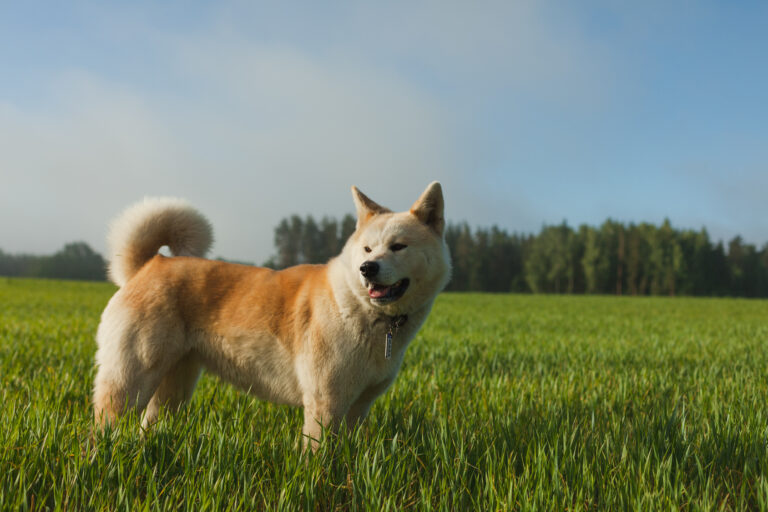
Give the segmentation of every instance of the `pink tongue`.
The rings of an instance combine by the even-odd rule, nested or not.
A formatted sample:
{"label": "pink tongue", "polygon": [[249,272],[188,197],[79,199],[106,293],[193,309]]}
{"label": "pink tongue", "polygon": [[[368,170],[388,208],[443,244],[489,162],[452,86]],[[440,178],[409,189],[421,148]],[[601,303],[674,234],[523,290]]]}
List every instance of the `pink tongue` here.
{"label": "pink tongue", "polygon": [[372,298],[380,298],[386,296],[388,293],[390,288],[388,287],[377,287],[369,289],[369,296]]}

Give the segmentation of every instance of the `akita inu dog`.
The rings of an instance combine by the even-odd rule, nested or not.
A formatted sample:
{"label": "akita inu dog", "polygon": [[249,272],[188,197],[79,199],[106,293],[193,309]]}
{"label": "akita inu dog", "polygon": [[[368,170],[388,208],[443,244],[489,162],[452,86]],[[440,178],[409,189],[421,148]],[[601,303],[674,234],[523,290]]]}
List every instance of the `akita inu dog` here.
{"label": "akita inu dog", "polygon": [[[374,400],[390,386],[399,370],[407,346],[425,320],[436,297],[449,280],[451,264],[444,238],[444,203],[440,183],[432,182],[408,212],[392,213],[352,187],[358,225],[339,255],[323,265],[300,265],[280,271],[202,259],[212,242],[212,230],[207,220],[184,201],[168,198],[148,199],[129,208],[113,222],[110,232],[110,278],[120,287],[103,312],[97,334],[96,375],[94,393],[95,418],[98,425],[110,423],[130,409],[144,412],[143,425],[156,421],[160,407],[174,409],[190,398],[203,368],[265,400],[304,407],[304,440],[314,448],[323,426],[336,429],[345,419],[349,425],[365,418]],[[162,245],[170,248],[173,258],[157,254]]]}

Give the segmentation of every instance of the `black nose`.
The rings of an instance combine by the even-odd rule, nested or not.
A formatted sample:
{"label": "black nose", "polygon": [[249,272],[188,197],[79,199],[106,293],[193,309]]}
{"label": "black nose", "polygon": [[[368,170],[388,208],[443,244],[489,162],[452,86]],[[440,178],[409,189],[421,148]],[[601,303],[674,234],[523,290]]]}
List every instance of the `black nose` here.
{"label": "black nose", "polygon": [[375,262],[370,261],[366,261],[361,265],[360,270],[362,275],[367,278],[371,278],[377,275],[379,271],[379,264]]}

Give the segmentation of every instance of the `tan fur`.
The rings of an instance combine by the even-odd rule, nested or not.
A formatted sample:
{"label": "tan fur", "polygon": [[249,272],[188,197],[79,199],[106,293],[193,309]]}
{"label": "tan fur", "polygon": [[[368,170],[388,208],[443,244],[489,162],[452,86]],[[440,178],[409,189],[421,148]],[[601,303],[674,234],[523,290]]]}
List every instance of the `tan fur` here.
{"label": "tan fur", "polygon": [[[364,419],[376,397],[385,391],[397,374],[407,346],[425,320],[435,298],[449,278],[450,262],[443,236],[443,199],[439,183],[431,184],[409,212],[393,213],[373,202],[353,187],[359,224],[340,255],[324,265],[301,265],[280,271],[201,259],[211,240],[209,223],[189,206],[176,200],[151,200],[131,208],[115,222],[110,238],[119,241],[110,262],[115,281],[123,285],[106,306],[98,332],[97,373],[94,392],[95,417],[99,424],[111,423],[130,408],[145,412],[144,425],[152,424],[163,407],[173,410],[189,399],[203,368],[265,400],[305,407],[305,440],[318,440],[322,427],[337,428],[345,418],[348,424]],[[368,296],[367,282],[360,274],[361,263],[373,260],[379,263],[385,286],[407,277],[411,282],[402,298],[387,304],[378,304]],[[408,321],[395,333],[391,359],[384,359],[385,338],[394,317],[408,314]],[[169,258],[156,253],[161,245],[169,245],[175,256]],[[390,249],[394,242],[409,246],[395,253]]]}

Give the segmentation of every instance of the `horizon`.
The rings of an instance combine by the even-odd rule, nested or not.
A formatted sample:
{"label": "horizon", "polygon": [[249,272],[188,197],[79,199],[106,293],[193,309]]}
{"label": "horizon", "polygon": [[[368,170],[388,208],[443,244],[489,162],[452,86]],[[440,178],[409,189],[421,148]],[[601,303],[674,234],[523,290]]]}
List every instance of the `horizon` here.
{"label": "horizon", "polygon": [[[583,226],[599,230],[605,222],[615,222],[627,228],[635,226],[649,225],[659,228],[664,222],[669,221],[671,229],[678,233],[689,232],[699,233],[705,232],[712,247],[722,245],[725,254],[729,254],[729,244],[737,238],[745,245],[751,246],[757,251],[768,251],[768,240],[761,243],[747,240],[738,233],[731,238],[726,240],[713,238],[706,226],[697,229],[689,227],[677,226],[672,219],[664,219],[663,223],[656,224],[645,221],[633,222],[626,222],[611,218],[607,218],[598,224],[589,224],[585,223],[573,225],[564,220],[558,223],[544,224],[536,231],[511,231],[497,225],[481,226],[474,226],[464,221],[448,221],[445,229],[458,228],[467,225],[472,236],[476,236],[477,232],[482,230],[489,231],[493,229],[498,229],[504,234],[511,237],[538,237],[547,228],[565,225],[576,234]],[[0,254],[16,257],[28,256],[33,257],[44,257],[51,256],[71,244],[84,243],[97,254],[106,259],[108,255],[106,251],[98,250],[82,239],[75,239],[64,242],[62,246],[48,253],[15,252],[7,251],[0,245]],[[250,265],[260,266],[270,263],[277,255],[275,251],[276,247],[273,242],[273,251],[265,260],[257,261],[249,261],[232,258],[222,254],[208,254],[205,258]],[[311,215],[299,217],[304,221],[310,216],[316,223],[326,219],[339,223],[338,227],[341,231],[341,221],[347,215],[354,217],[352,211],[339,217],[322,216],[318,218]],[[171,256],[167,246],[163,246],[159,252],[167,256]],[[293,215],[286,217],[280,220],[289,220]]]}
{"label": "horizon", "polygon": [[442,181],[446,199],[446,217],[454,223],[466,221],[473,229],[495,225],[510,233],[537,233],[545,225],[598,226],[604,221],[660,224],[667,217],[676,229],[707,230],[711,240],[726,243],[737,236],[760,249],[768,240],[768,71],[761,63],[768,48],[768,4],[697,2],[615,5],[599,1],[581,3],[487,2],[470,6],[457,2],[267,5],[241,3],[103,3],[85,1],[62,5],[7,4],[0,7],[0,58],[7,73],[0,85],[0,247],[8,254],[51,254],[68,242],[83,241],[104,255],[108,222],[143,196],[169,195],[186,198],[213,223],[216,242],[211,253],[232,260],[264,262],[272,255],[274,226],[289,215],[338,218],[354,209],[348,187],[354,184],[379,203],[400,211],[408,207],[431,180]]}

